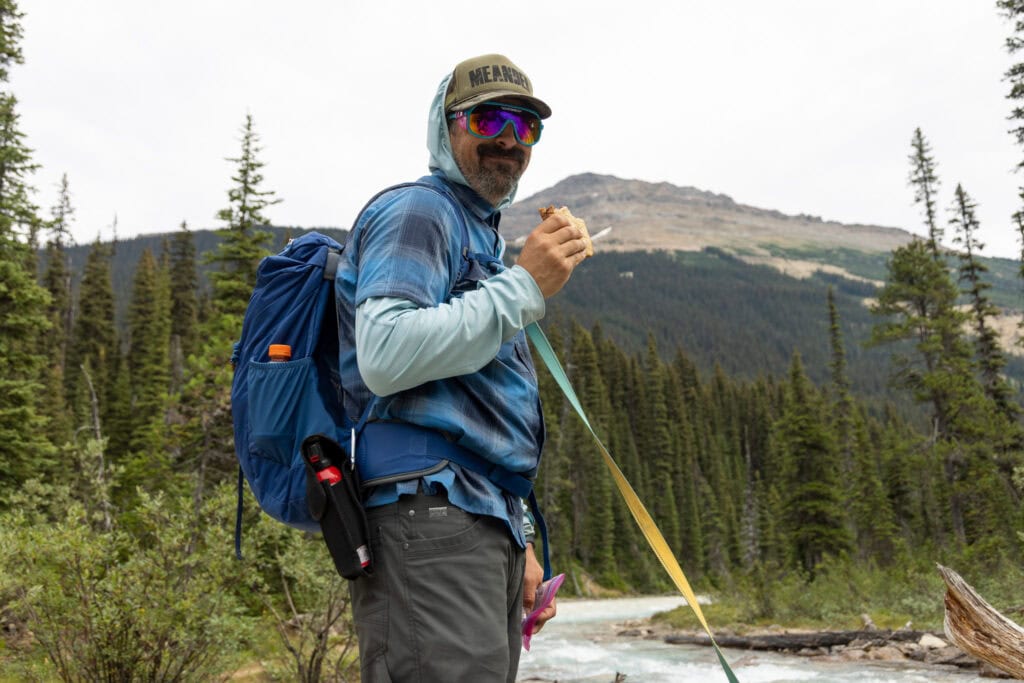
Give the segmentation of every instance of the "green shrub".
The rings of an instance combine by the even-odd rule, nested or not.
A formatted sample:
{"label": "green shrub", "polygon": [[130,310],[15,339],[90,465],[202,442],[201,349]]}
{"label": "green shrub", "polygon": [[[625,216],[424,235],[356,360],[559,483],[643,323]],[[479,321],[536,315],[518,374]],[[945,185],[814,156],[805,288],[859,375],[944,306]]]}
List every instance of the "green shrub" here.
{"label": "green shrub", "polygon": [[339,576],[321,537],[291,529],[261,513],[247,526],[245,562],[248,586],[270,615],[287,655],[286,661],[269,661],[267,669],[275,678],[312,683],[325,680],[343,683],[359,680],[357,644],[349,601],[348,582]]}
{"label": "green shrub", "polygon": [[230,552],[230,531],[210,506],[196,516],[187,500],[176,506],[161,496],[153,497],[140,493],[140,507],[133,513],[134,533],[130,534],[114,523],[109,531],[97,530],[82,506],[71,505],[62,520],[52,524],[27,520],[22,514],[10,514],[0,525],[0,594],[8,596],[8,610],[27,625],[62,681],[163,681],[208,680],[223,672],[248,632],[248,620],[243,614],[235,591],[242,570]]}

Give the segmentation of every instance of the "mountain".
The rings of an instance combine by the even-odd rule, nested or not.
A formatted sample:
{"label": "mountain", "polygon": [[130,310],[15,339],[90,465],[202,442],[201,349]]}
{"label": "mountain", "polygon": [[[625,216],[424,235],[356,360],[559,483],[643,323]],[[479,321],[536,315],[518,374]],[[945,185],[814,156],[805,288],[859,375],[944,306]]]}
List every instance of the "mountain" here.
{"label": "mountain", "polygon": [[[794,216],[738,203],[728,196],[693,188],[586,173],[568,177],[552,187],[520,200],[503,212],[502,231],[511,245],[519,244],[540,220],[536,209],[550,204],[570,206],[574,214],[585,219],[592,235],[610,226],[612,230],[595,244],[598,252],[667,251],[698,251],[714,247],[751,265],[766,265],[794,278],[807,278],[819,273],[881,286],[887,276],[886,259],[893,250],[915,238],[913,234],[903,229],[860,224],[843,224],[804,214]],[[990,296],[1004,314],[998,326],[1003,329],[1005,346],[1016,350],[1022,304],[1018,262],[1007,259],[981,258],[989,270]]]}
{"label": "mountain", "polygon": [[912,239],[912,234],[902,229],[862,225],[846,225],[803,214],[794,216],[737,203],[730,196],[664,183],[655,183],[587,173],[569,177],[550,188],[517,202],[503,213],[502,230],[511,241],[524,235],[538,223],[537,208],[551,204],[569,206],[577,216],[584,217],[592,234],[610,225],[614,229],[600,244],[601,251],[670,250],[695,251],[711,246],[735,251],[746,256],[769,257],[775,249],[849,249],[871,253],[889,252]]}

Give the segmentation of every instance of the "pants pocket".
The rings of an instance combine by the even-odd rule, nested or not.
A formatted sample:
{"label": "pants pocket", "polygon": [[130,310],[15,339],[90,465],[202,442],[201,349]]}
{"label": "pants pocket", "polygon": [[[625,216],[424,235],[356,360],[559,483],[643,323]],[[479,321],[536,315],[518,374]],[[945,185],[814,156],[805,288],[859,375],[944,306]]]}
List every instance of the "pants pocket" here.
{"label": "pants pocket", "polygon": [[439,555],[455,555],[472,551],[480,542],[481,526],[488,524],[483,517],[465,511],[451,504],[443,496],[436,499],[422,498],[418,506],[407,511],[402,510],[399,516],[403,524],[403,539],[406,558],[410,562]]}

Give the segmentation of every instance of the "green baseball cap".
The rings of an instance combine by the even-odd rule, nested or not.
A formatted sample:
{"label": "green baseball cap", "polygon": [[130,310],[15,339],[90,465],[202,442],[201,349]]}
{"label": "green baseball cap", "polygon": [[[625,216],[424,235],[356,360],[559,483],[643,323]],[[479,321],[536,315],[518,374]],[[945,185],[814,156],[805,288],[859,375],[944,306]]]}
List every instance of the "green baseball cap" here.
{"label": "green baseball cap", "polygon": [[445,98],[445,110],[450,112],[463,110],[485,101],[506,97],[511,97],[523,101],[536,110],[542,119],[548,118],[552,113],[550,107],[540,99],[534,97],[532,83],[523,71],[504,56],[499,54],[488,54],[465,60],[455,67]]}

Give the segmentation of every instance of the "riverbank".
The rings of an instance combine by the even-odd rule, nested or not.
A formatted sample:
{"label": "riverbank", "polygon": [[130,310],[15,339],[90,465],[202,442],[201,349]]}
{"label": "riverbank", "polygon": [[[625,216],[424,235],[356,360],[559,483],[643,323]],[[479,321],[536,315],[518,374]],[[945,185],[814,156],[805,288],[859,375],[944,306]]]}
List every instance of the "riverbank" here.
{"label": "riverbank", "polygon": [[[1012,678],[950,644],[942,632],[906,630],[868,629],[854,631],[772,628],[745,628],[738,631],[722,630],[715,634],[716,643],[725,651],[745,651],[774,652],[780,654],[814,659],[818,661],[845,664],[857,662],[885,663],[894,666],[924,666],[937,671],[971,673],[984,678],[1007,679]],[[710,638],[702,631],[677,629],[651,618],[624,621],[616,634],[618,638],[656,640],[673,645],[710,646]]]}
{"label": "riverbank", "polygon": [[[700,645],[670,644],[664,638],[673,633],[692,633],[688,626],[671,628],[661,620],[651,622],[650,617],[679,609],[689,610],[682,597],[665,595],[606,599],[567,598],[559,601],[559,614],[534,639],[530,651],[522,654],[518,681],[536,683],[610,683],[625,676],[625,683],[710,683],[725,680],[721,667],[711,649]],[[986,683],[979,670],[965,669],[950,665],[928,664],[905,657],[896,662],[871,659],[842,661],[832,655],[800,656],[783,651],[728,649],[723,652],[741,683],[805,683],[812,680],[833,683]],[[783,630],[763,626],[758,632],[771,633]],[[716,635],[729,635],[724,628],[716,627]]]}

